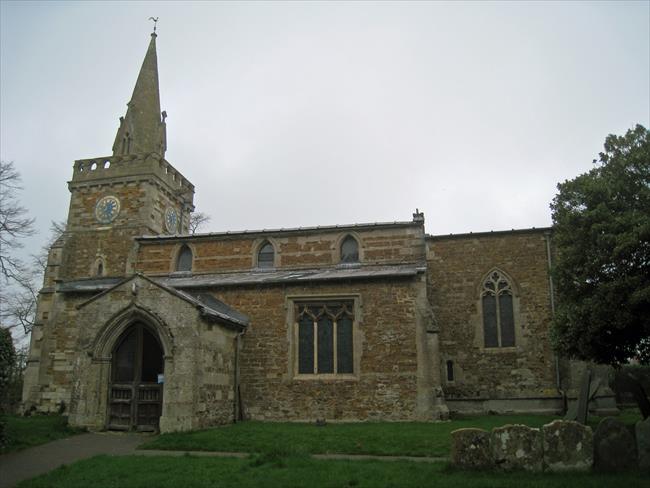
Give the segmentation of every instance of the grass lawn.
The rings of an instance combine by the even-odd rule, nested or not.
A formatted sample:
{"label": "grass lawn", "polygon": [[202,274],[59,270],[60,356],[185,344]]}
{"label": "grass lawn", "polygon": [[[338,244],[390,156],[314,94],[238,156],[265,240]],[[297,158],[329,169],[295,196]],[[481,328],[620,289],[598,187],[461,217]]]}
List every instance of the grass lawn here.
{"label": "grass lawn", "polygon": [[[290,446],[295,452],[312,453],[329,453],[426,456],[436,457],[449,455],[451,432],[459,428],[474,427],[487,430],[510,423],[539,427],[557,418],[553,416],[523,415],[489,415],[477,417],[467,417],[447,422],[429,423],[406,422],[384,423],[333,423],[324,425],[278,422],[245,422],[205,430],[161,435],[143,445],[143,449],[250,452],[266,452],[280,445]],[[620,418],[624,423],[633,424],[642,418],[637,411],[624,411]],[[601,419],[591,416],[590,425],[594,428]]]}
{"label": "grass lawn", "polygon": [[80,430],[69,427],[67,423],[67,418],[59,415],[35,415],[27,417],[10,415],[2,417],[2,421],[6,422],[6,435],[8,439],[8,444],[4,449],[0,449],[0,453],[3,453],[20,450],[25,448],[42,444],[58,439],[79,433]]}
{"label": "grass lawn", "polygon": [[136,456],[118,457],[100,456],[60,468],[47,474],[19,484],[17,488],[88,488],[158,488],[229,487],[244,488],[249,487],[280,488],[303,487],[316,488],[345,487],[366,488],[419,488],[429,486],[439,488],[452,487],[461,488],[520,488],[565,487],[569,488],[604,487],[611,488],[650,487],[650,478],[634,473],[611,475],[589,474],[548,474],[465,472],[449,469],[445,463],[422,463],[399,461],[390,462],[374,461],[321,461],[298,456],[280,457],[270,454],[247,459],[183,457],[140,457]]}
{"label": "grass lawn", "polygon": [[556,418],[549,416],[521,415],[505,415],[501,416],[485,416],[435,423],[401,422],[379,423],[331,423],[324,426],[309,424],[278,422],[245,422],[211,429],[183,433],[163,434],[140,447],[144,449],[221,451],[244,452],[266,452],[280,445],[291,446],[294,451],[308,453],[330,453],[427,456],[448,456],[450,445],[450,431],[466,427],[479,427],[487,430],[509,423],[521,423],[537,428]]}

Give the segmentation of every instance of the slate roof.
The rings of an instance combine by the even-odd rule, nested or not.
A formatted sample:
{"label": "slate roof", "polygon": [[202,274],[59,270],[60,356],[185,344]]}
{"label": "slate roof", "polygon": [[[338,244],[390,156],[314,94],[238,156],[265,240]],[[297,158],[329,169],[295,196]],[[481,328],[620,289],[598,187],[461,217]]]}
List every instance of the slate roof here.
{"label": "slate roof", "polygon": [[[409,277],[414,276],[425,271],[427,266],[423,263],[377,266],[341,265],[335,267],[297,270],[256,270],[241,272],[206,274],[176,273],[162,277],[147,277],[153,281],[177,291],[194,288],[204,288],[212,286],[230,286],[254,284],[271,284],[296,282],[300,283],[382,278],[389,277]],[[98,278],[77,280],[61,283],[57,289],[61,292],[97,292],[106,290],[122,282],[124,278]]]}
{"label": "slate roof", "polygon": [[331,268],[325,268],[294,270],[258,270],[243,272],[193,275],[171,275],[160,280],[168,286],[184,289],[195,288],[204,288],[214,286],[230,286],[256,284],[301,283],[365,279],[373,279],[389,277],[412,277],[427,270],[424,264],[406,264],[402,265],[370,266],[339,266]]}
{"label": "slate roof", "polygon": [[191,294],[181,290],[175,290],[180,294],[186,296],[188,300],[195,302],[198,305],[203,308],[201,312],[205,316],[216,318],[233,322],[243,327],[249,326],[250,321],[249,317],[242,313],[232,308],[208,293]]}
{"label": "slate roof", "polygon": [[106,290],[126,280],[124,277],[115,277],[113,278],[104,278],[82,279],[60,283],[56,291],[65,292],[80,292],[80,293]]}
{"label": "slate roof", "polygon": [[241,328],[247,327],[250,322],[249,318],[208,293],[192,293],[174,288],[158,279],[158,280],[137,273],[125,279],[115,278],[101,278],[72,281],[61,284],[58,290],[62,292],[93,293],[96,294],[76,307],[82,307],[104,295],[110,293],[111,289],[116,288],[138,276],[164,290],[194,305],[203,317]]}
{"label": "slate roof", "polygon": [[[200,292],[191,292],[192,289],[203,289],[216,286],[230,286],[264,284],[324,282],[370,279],[413,277],[426,271],[426,263],[376,266],[366,266],[354,264],[325,268],[293,270],[255,270],[244,272],[222,273],[194,275],[187,273],[179,273],[161,277],[151,277],[140,275],[145,279],[195,305],[205,318],[224,321],[243,328],[249,325],[249,318],[208,293]],[[100,293],[89,300],[91,301],[132,278],[99,278],[76,280],[58,284],[58,291],[65,293]]]}

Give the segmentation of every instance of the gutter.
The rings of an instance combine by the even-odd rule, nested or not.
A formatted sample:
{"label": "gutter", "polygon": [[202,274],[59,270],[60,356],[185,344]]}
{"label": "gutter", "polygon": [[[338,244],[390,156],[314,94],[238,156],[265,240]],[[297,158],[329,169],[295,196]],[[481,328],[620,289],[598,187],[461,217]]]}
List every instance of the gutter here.
{"label": "gutter", "polygon": [[241,342],[241,338],[245,333],[247,329],[243,329],[235,335],[234,345],[235,349],[234,356],[234,374],[233,391],[234,395],[233,410],[233,424],[243,420],[243,412],[240,391],[240,378],[239,355],[239,351]]}
{"label": "gutter", "polygon": [[[547,259],[549,282],[549,288],[551,311],[552,318],[555,316],[555,296],[554,283],[551,271],[552,265],[552,259],[550,239],[551,235],[550,229],[544,232],[544,237],[546,245]],[[556,374],[556,388],[563,400],[563,413],[566,413],[567,409],[567,399],[566,392],[561,389],[561,383],[559,359],[558,353],[554,352],[554,358]]]}

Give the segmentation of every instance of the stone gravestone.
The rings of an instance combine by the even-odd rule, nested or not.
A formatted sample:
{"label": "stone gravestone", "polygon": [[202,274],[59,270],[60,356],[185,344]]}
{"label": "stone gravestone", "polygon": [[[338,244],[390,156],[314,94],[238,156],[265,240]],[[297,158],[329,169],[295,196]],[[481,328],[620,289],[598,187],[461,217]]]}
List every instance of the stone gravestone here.
{"label": "stone gravestone", "polygon": [[597,470],[604,471],[620,471],[634,469],[637,467],[637,460],[636,443],[631,433],[623,423],[616,419],[611,417],[607,417],[600,422],[594,434],[594,465]]}
{"label": "stone gravestone", "polygon": [[639,468],[643,471],[650,472],[650,416],[643,421],[636,422],[635,429],[636,443],[637,447]]}
{"label": "stone gravestone", "polygon": [[590,388],[591,376],[591,371],[587,369],[582,379],[581,386],[577,403],[577,421],[584,425],[586,422],[588,415],[588,409]]}
{"label": "stone gravestone", "polygon": [[568,420],[577,421],[584,425],[587,421],[588,415],[589,402],[594,398],[600,385],[600,378],[591,379],[592,375],[591,370],[587,369],[583,375],[577,400],[568,410],[563,420]]}
{"label": "stone gravestone", "polygon": [[484,469],[492,467],[492,460],[490,448],[490,435],[486,430],[475,428],[465,428],[455,430],[451,432],[452,441],[451,448],[451,464],[456,467],[466,469]]}
{"label": "stone gravestone", "polygon": [[492,454],[492,459],[497,469],[505,471],[509,471],[519,469],[530,471],[541,471],[543,466],[543,455],[542,438],[540,429],[533,428],[523,425],[505,425],[505,426],[493,429],[491,435],[490,441]]}
{"label": "stone gravestone", "polygon": [[542,427],[542,432],[544,459],[545,470],[556,472],[565,471],[589,471],[593,464],[593,434],[591,428],[574,421],[556,420]]}

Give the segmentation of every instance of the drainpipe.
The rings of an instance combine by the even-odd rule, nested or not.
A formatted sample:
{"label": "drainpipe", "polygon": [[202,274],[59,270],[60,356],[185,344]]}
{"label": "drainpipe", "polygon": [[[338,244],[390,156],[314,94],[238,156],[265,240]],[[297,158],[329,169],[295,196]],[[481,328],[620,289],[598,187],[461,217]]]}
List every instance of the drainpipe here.
{"label": "drainpipe", "polygon": [[240,419],[240,411],[241,407],[240,402],[240,386],[239,363],[239,353],[241,338],[245,334],[245,329],[244,329],[235,336],[234,366],[234,383],[233,385],[234,401],[233,423],[237,423]]}
{"label": "drainpipe", "polygon": [[[551,235],[550,231],[545,231],[544,235],[546,246],[548,271],[550,300],[552,318],[555,316],[555,295],[553,278],[551,273],[552,263],[552,259],[550,239]],[[556,372],[556,388],[562,397],[563,403],[563,413],[566,413],[567,407],[567,402],[566,393],[561,388],[561,384],[559,358],[558,354],[554,352],[554,357]]]}

